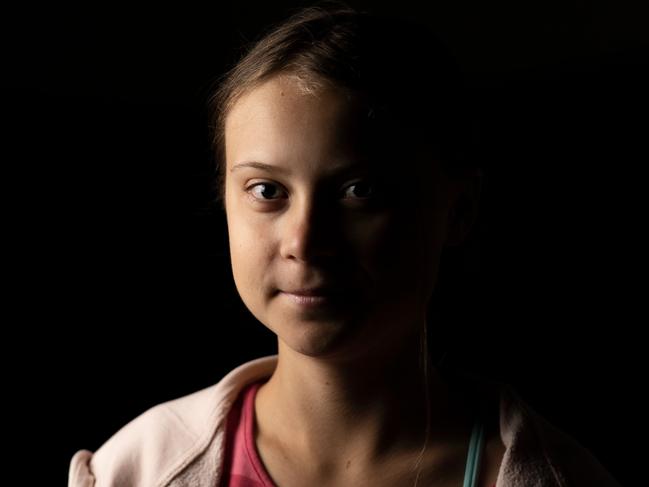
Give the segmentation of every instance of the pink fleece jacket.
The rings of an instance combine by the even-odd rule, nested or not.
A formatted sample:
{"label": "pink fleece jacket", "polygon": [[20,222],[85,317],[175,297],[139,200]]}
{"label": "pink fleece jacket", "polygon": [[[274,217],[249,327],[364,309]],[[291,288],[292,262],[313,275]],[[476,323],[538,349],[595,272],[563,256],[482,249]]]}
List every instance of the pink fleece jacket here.
{"label": "pink fleece jacket", "polygon": [[[68,487],[219,487],[222,478],[227,414],[240,392],[246,385],[271,375],[277,363],[277,354],[248,361],[234,369],[214,385],[180,398],[156,405],[135,418],[118,431],[95,452],[80,450],[71,458]],[[621,487],[591,453],[574,439],[549,423],[524,402],[509,385],[502,383],[489,383],[499,396],[500,434],[506,449],[498,475],[496,487]]]}

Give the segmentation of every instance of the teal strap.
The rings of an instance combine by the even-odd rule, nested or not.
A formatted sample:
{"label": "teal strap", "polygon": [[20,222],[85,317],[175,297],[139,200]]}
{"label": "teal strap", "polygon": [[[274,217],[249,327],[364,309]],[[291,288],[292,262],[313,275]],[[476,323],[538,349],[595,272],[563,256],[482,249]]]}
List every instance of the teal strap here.
{"label": "teal strap", "polygon": [[479,416],[475,422],[473,429],[469,446],[469,450],[465,472],[463,487],[477,487],[481,456],[484,442],[484,428]]}

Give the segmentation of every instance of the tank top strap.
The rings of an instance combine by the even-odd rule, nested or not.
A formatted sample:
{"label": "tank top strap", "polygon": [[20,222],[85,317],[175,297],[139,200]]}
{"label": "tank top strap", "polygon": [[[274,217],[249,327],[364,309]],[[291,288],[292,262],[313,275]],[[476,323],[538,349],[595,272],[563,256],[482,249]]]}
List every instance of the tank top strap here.
{"label": "tank top strap", "polygon": [[477,487],[477,484],[480,471],[481,461],[485,438],[484,427],[481,417],[477,414],[475,421],[470,441],[464,478],[463,487]]}

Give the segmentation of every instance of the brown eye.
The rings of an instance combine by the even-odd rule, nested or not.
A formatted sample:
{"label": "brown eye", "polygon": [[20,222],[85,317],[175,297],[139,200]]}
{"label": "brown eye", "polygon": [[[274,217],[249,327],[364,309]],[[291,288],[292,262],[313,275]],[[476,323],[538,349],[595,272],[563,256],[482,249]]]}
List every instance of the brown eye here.
{"label": "brown eye", "polygon": [[[246,190],[252,194],[255,199],[264,200],[268,200],[277,199],[272,197],[279,193],[277,185],[267,182],[254,184]],[[259,191],[254,191],[258,188],[262,188]]]}

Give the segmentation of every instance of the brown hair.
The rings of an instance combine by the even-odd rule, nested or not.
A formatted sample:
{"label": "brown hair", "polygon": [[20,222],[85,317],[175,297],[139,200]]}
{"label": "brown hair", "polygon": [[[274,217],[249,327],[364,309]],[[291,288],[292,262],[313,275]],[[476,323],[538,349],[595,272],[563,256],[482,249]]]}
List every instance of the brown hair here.
{"label": "brown hair", "polygon": [[[424,26],[405,19],[388,17],[357,10],[340,1],[326,0],[296,12],[286,20],[271,27],[248,47],[247,51],[235,65],[216,80],[217,86],[208,103],[210,118],[211,141],[215,164],[214,190],[217,202],[224,206],[225,174],[225,118],[239,98],[272,77],[280,74],[295,78],[304,93],[312,93],[326,86],[332,86],[352,97],[364,100],[375,144],[387,144],[376,152],[385,155],[407,137],[411,146],[415,136],[429,146],[447,174],[453,175],[477,164],[470,154],[474,136],[472,119],[468,116],[465,92],[459,68],[441,42]],[[398,148],[403,157],[404,143]]]}

